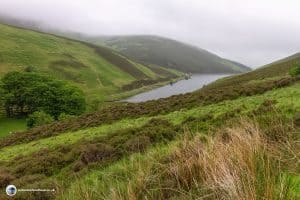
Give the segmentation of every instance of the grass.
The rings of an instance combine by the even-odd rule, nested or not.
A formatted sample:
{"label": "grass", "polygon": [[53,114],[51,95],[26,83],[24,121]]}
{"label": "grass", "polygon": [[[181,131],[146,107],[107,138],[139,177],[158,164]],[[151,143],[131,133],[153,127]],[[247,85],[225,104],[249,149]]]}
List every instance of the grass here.
{"label": "grass", "polygon": [[[194,93],[138,104],[120,104],[61,123],[56,123],[7,137],[1,140],[0,159],[0,186],[3,187],[12,182],[20,188],[57,188],[56,196],[50,196],[46,193],[30,193],[22,199],[51,199],[55,198],[63,200],[76,199],[167,199],[267,199],[299,199],[299,129],[296,118],[293,125],[292,119],[300,110],[300,84],[297,78],[286,77],[285,71],[293,64],[289,63],[285,69],[279,68],[279,74],[268,68],[248,74],[251,79],[244,75],[223,79]],[[81,57],[82,53],[77,49],[71,54],[63,55],[59,45],[60,53],[53,53],[63,59],[56,60],[55,64],[71,65],[59,72],[66,74],[80,85],[85,75],[76,72],[90,66],[86,61],[88,55]],[[96,66],[101,57],[88,59],[94,63],[90,76],[96,76],[96,85],[107,95],[112,94],[120,89],[115,84],[122,85],[122,80],[112,82],[106,75],[114,76],[114,72],[103,70],[104,74],[98,73]],[[112,63],[103,58],[103,61],[116,67],[113,71],[117,70],[121,73],[130,72],[130,66],[135,63],[119,58]],[[147,76],[154,78],[153,72],[162,70],[157,68],[150,71],[142,66],[135,66]],[[55,41],[43,43],[42,38],[36,38],[40,46],[44,45],[49,49],[58,47]],[[99,88],[92,88],[93,80],[89,79],[84,87],[88,87],[94,94]],[[33,58],[25,55],[15,58],[24,62]],[[96,57],[106,49],[95,47],[97,51],[92,51]],[[128,66],[125,71],[116,66],[116,63],[124,63]],[[108,96],[97,96],[105,100]],[[9,52],[3,57],[8,60]],[[72,47],[68,47],[67,51],[72,51]],[[136,77],[140,72],[134,71]],[[83,43],[75,44],[71,45],[84,45]],[[93,46],[85,46],[93,49]],[[110,92],[104,92],[109,88]]]}
{"label": "grass", "polygon": [[[243,199],[247,200],[254,199],[296,199],[300,198],[299,189],[299,176],[294,177],[290,172],[284,173],[285,169],[281,167],[283,159],[280,153],[284,147],[290,163],[298,162],[292,152],[299,149],[296,141],[274,142],[270,144],[258,124],[243,119],[232,128],[220,129],[216,137],[204,137],[198,134],[187,134],[176,141],[167,145],[153,148],[145,154],[135,154],[103,169],[91,171],[85,176],[72,183],[69,189],[61,194],[56,198],[60,200],[81,199],[175,199]],[[290,144],[287,149],[285,144]],[[298,166],[294,164],[292,169]]]}
{"label": "grass", "polygon": [[[197,118],[205,117],[212,113],[214,118],[226,115],[228,113],[236,112],[236,109],[241,109],[241,113],[238,115],[244,115],[257,108],[266,100],[276,100],[276,107],[286,113],[287,117],[292,117],[298,109],[300,111],[300,84],[297,84],[290,87],[274,90],[261,95],[257,95],[248,97],[242,97],[238,99],[195,108],[187,110],[176,111],[165,115],[158,115],[156,117],[168,120],[175,125],[179,125],[186,120],[192,117]],[[89,140],[119,130],[125,129],[129,127],[139,127],[143,125],[152,118],[150,117],[142,117],[137,119],[124,119],[109,125],[104,125],[94,128],[83,129],[75,132],[69,132],[60,134],[60,135],[31,142],[18,145],[10,146],[1,149],[0,154],[0,160],[9,160],[14,158],[20,151],[24,156],[45,148],[54,148],[64,144],[73,144],[82,139]],[[205,126],[199,123],[196,127],[204,129],[205,128],[209,129],[210,125]]]}
{"label": "grass", "polygon": [[257,82],[269,80],[276,79],[276,77],[282,77],[288,75],[289,72],[291,68],[292,68],[300,63],[300,58],[299,54],[296,55],[291,57],[285,60],[276,62],[267,66],[256,69],[256,70],[241,74],[233,76],[234,77],[226,77],[217,81],[207,87],[212,88],[218,88],[227,86],[231,85],[242,84],[247,82],[249,83],[253,82]]}
{"label": "grass", "polygon": [[0,138],[2,138],[8,135],[13,132],[22,131],[26,130],[27,128],[26,123],[26,119],[22,119],[6,118],[2,118],[4,117],[0,118]]}
{"label": "grass", "polygon": [[[232,200],[247,195],[256,195],[260,198],[269,199],[279,194],[284,199],[292,199],[299,194],[297,188],[299,184],[299,173],[295,166],[299,150],[295,148],[294,140],[289,141],[288,146],[276,141],[277,132],[287,134],[284,128],[287,124],[282,121],[275,121],[275,115],[265,115],[273,119],[265,121],[261,117],[268,112],[261,106],[270,103],[283,113],[283,117],[291,119],[300,108],[300,83],[288,87],[272,90],[263,94],[250,96],[194,108],[181,110],[155,116],[157,118],[163,119],[172,123],[163,125],[169,127],[176,125],[188,127],[194,132],[199,132],[202,145],[190,138],[179,137],[168,143],[159,143],[156,133],[156,123],[143,127],[153,118],[148,116],[135,119],[124,119],[92,128],[88,128],[77,131],[72,131],[22,144],[2,148],[0,152],[1,163],[7,163],[12,171],[10,172],[23,177],[15,179],[17,185],[26,183],[43,174],[48,174],[40,178],[46,183],[55,183],[59,193],[61,188],[65,188],[63,194],[58,193],[57,199],[142,199],[146,196],[150,199],[165,199],[173,196],[179,199],[189,199],[212,195],[212,199],[217,199],[222,196]],[[236,121],[241,117],[255,114],[262,125],[259,130],[248,137],[244,135],[259,129],[251,123],[248,128],[245,124],[228,130],[233,130],[234,141],[229,144],[218,138],[227,138],[225,130],[216,131],[216,127],[228,127],[232,119]],[[135,154],[136,148],[133,155],[129,154],[123,147],[144,141],[149,144],[147,139],[141,140],[134,140],[134,138],[149,138],[148,134],[153,134],[157,137],[150,147],[149,152]],[[101,144],[98,150],[100,155],[105,155],[107,160],[99,160],[93,163],[97,156],[93,149],[97,144]],[[81,164],[82,155],[86,156],[90,163],[86,165]],[[77,173],[72,170],[77,164],[84,169]],[[207,145],[207,149],[202,152],[197,148]],[[257,168],[244,167],[243,162]],[[265,143],[264,137],[269,138],[271,142]],[[253,176],[242,176],[245,171]],[[207,167],[206,174],[200,170]],[[3,180],[12,180],[8,177],[4,176]],[[45,186],[38,180],[33,182]],[[232,180],[230,187],[225,184]],[[271,149],[264,144],[272,144]],[[106,153],[113,153],[108,158]],[[223,163],[224,170],[219,170]],[[242,188],[239,183],[244,180]],[[2,171],[6,168],[1,167],[0,176]],[[113,150],[119,150],[116,155]],[[19,159],[14,159],[17,154]],[[199,158],[203,158],[199,164]],[[203,163],[211,163],[208,166]],[[289,156],[294,152],[293,157]],[[225,157],[225,162],[221,163]],[[280,164],[276,162],[285,162]],[[38,187],[34,185],[30,187]]]}
{"label": "grass", "polygon": [[[64,190],[64,194],[57,195],[57,199],[62,200],[69,200],[75,198],[74,200],[84,199],[88,196],[89,199],[109,199],[109,195],[107,191],[112,191],[112,187],[117,185],[125,190],[127,189],[128,183],[127,181],[134,177],[141,175],[143,174],[138,174],[142,167],[145,171],[153,166],[152,165],[156,161],[161,159],[165,156],[171,153],[176,145],[174,142],[164,146],[154,147],[144,154],[138,153],[133,155],[129,157],[125,157],[121,160],[103,169],[91,170],[88,174],[81,178],[70,184],[68,190]],[[76,192],[77,195],[75,195],[75,190]]]}
{"label": "grass", "polygon": [[0,149],[0,161],[7,161],[12,160],[16,157],[21,155],[25,156],[33,153],[43,149],[54,149],[62,145],[70,145],[75,143],[81,140],[93,140],[94,138],[98,138],[102,136],[105,136],[120,130],[130,128],[135,128],[139,127],[143,125],[151,119],[147,118],[142,118],[135,120],[122,120],[118,122],[113,124],[103,125],[99,127],[86,129],[74,132],[70,132],[58,135],[58,136],[48,138],[34,141],[28,143],[17,145],[10,147]]}
{"label": "grass", "polygon": [[51,35],[4,25],[0,25],[0,77],[9,71],[20,70],[24,70],[27,66],[31,66],[35,67],[37,71],[49,74],[58,78],[66,80],[80,87],[85,93],[90,103],[94,98],[102,101],[109,100],[111,95],[121,93],[122,86],[129,84],[133,81],[146,78],[153,79],[157,79],[160,75],[156,73],[149,68],[141,64],[136,63],[124,57],[109,49],[92,45],[85,43]]}

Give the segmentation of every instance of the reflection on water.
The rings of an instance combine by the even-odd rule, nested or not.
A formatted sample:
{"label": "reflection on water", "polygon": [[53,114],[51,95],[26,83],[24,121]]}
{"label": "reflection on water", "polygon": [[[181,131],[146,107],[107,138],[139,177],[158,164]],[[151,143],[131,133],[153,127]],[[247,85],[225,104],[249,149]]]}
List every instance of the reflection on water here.
{"label": "reflection on water", "polygon": [[173,95],[182,94],[195,91],[196,90],[201,88],[205,85],[215,81],[216,80],[230,75],[226,74],[193,74],[190,79],[186,80],[182,80],[175,83],[158,88],[154,89],[150,91],[138,94],[125,100],[125,101],[134,103],[157,99],[161,98],[165,98]]}

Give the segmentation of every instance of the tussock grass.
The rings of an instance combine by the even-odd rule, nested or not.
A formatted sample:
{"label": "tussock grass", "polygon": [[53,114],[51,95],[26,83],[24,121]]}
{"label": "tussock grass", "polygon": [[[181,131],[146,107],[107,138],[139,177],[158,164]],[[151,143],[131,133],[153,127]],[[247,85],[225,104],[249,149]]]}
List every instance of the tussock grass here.
{"label": "tussock grass", "polygon": [[[264,199],[268,200],[275,199],[299,199],[299,184],[295,179],[299,174],[300,147],[298,141],[288,136],[281,140],[277,140],[265,134],[265,130],[261,129],[258,122],[253,122],[248,119],[243,119],[234,126],[220,129],[215,137],[204,136],[199,136],[199,134],[192,134],[187,130],[185,134],[172,150],[167,153],[163,154],[159,151],[155,154],[149,154],[127,162],[122,171],[118,168],[103,176],[101,180],[95,181],[96,185],[77,184],[73,185],[72,190],[68,191],[68,195],[57,199],[74,199],[76,190],[76,196],[88,199],[121,199],[127,200],[144,199],[208,199],[249,200]],[[284,124],[280,124],[277,128],[283,130],[287,130]],[[291,132],[296,133],[296,129]]]}

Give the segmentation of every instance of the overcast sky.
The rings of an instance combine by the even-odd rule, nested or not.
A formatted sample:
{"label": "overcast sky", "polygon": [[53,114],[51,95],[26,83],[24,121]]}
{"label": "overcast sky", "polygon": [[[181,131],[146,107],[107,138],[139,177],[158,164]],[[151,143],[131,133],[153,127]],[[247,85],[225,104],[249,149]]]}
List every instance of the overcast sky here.
{"label": "overcast sky", "polygon": [[0,14],[11,15],[25,19],[36,20],[61,29],[99,35],[142,34],[153,34],[168,37],[189,43],[208,50],[221,56],[255,67],[265,64],[300,51],[300,1],[295,0],[176,0],[0,0]]}

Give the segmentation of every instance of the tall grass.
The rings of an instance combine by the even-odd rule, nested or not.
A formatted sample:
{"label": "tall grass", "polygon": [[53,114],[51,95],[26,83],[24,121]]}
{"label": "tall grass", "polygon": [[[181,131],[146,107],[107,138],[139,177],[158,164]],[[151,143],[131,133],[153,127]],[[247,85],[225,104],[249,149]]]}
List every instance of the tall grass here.
{"label": "tall grass", "polygon": [[[237,125],[230,128],[220,129],[215,137],[200,137],[199,135],[195,137],[187,131],[179,145],[166,156],[152,154],[140,162],[133,160],[130,164],[133,171],[122,172],[124,176],[109,176],[107,179],[109,185],[99,187],[97,192],[87,189],[96,186],[82,185],[75,186],[77,194],[85,199],[120,199],[124,200],[153,199],[217,199],[240,200],[250,200],[263,199],[267,200],[280,199],[284,200],[289,199],[295,199],[299,198],[299,192],[293,183],[291,176],[292,172],[299,173],[296,168],[299,163],[299,142],[289,139],[289,137],[277,141],[265,134],[257,123],[246,120],[242,120]],[[282,132],[284,124],[277,126]],[[63,198],[64,199],[70,199],[73,195]]]}

